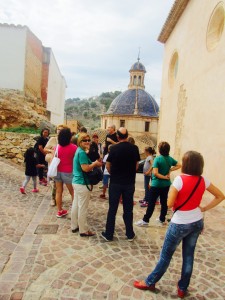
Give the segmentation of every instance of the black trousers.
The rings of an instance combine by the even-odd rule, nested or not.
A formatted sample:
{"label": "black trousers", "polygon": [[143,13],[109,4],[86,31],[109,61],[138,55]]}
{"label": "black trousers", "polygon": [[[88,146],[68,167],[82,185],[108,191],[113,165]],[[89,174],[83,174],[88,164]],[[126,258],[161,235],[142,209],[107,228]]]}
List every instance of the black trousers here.
{"label": "black trousers", "polygon": [[[45,156],[40,154],[38,154],[37,161],[38,159],[38,164],[45,164],[46,166]],[[39,180],[42,180],[43,179],[44,169],[42,168],[37,168],[37,169]]]}
{"label": "black trousers", "polygon": [[116,216],[118,208],[120,197],[122,194],[123,204],[123,218],[125,225],[127,238],[133,238],[135,234],[133,230],[133,199],[134,191],[135,189],[134,184],[130,185],[126,185],[114,184],[113,183],[109,185],[109,208],[107,218],[106,229],[105,233],[107,237],[107,238],[112,239],[114,234]]}
{"label": "black trousers", "polygon": [[146,213],[143,218],[143,221],[148,222],[149,222],[150,219],[153,213],[155,208],[155,204],[158,197],[160,197],[161,210],[160,215],[159,217],[160,221],[165,222],[165,219],[167,212],[168,209],[167,204],[168,193],[170,186],[162,188],[154,187],[151,186],[150,188],[149,195],[148,207],[147,208]]}

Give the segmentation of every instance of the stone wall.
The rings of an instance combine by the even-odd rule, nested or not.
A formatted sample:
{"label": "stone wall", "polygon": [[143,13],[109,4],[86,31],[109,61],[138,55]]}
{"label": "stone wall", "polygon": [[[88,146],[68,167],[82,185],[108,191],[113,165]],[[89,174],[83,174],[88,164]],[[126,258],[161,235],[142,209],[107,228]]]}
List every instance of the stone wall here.
{"label": "stone wall", "polygon": [[3,157],[10,160],[11,161],[18,164],[23,164],[24,160],[24,154],[26,150],[30,147],[33,147],[35,143],[34,137],[38,136],[36,135],[38,134],[26,134],[22,133],[4,132],[0,132],[0,157]]}

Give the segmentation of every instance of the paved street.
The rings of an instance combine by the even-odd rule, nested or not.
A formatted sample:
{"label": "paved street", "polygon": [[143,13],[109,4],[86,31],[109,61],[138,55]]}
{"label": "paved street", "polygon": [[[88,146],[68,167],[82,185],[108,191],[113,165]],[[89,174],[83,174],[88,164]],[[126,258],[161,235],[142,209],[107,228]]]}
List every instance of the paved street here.
{"label": "paved street", "polygon": [[[31,181],[28,186],[26,195],[20,194],[19,188],[24,178],[24,169],[0,158],[0,198],[0,300],[39,300],[54,300],[58,299],[65,300],[79,299],[84,300],[97,299],[120,300],[145,299],[177,299],[176,292],[176,285],[179,278],[181,266],[181,247],[177,250],[166,274],[157,285],[159,293],[155,294],[150,292],[134,289],[132,285],[135,279],[144,279],[150,272],[156,264],[163,241],[166,228],[158,227],[154,221],[158,216],[159,206],[155,212],[148,228],[135,227],[137,239],[132,242],[126,240],[122,215],[122,206],[120,205],[117,217],[115,239],[110,243],[105,242],[100,236],[101,231],[104,230],[107,210],[107,200],[99,199],[100,191],[98,187],[93,190],[89,209],[89,221],[91,229],[97,232],[96,237],[84,238],[70,231],[70,214],[65,218],[56,218],[56,208],[50,207],[51,193],[51,186],[44,187],[39,186],[41,192],[33,195]],[[193,274],[187,299],[225,299],[225,207],[219,207],[205,214],[205,229],[199,240],[197,247]],[[135,200],[143,198],[142,175],[138,173],[135,196]],[[134,207],[134,220],[141,219],[146,208],[140,208],[137,203]],[[70,196],[65,191],[64,200],[64,208],[69,209],[71,204]],[[50,227],[41,225],[59,225]],[[51,229],[57,232],[47,233]]]}

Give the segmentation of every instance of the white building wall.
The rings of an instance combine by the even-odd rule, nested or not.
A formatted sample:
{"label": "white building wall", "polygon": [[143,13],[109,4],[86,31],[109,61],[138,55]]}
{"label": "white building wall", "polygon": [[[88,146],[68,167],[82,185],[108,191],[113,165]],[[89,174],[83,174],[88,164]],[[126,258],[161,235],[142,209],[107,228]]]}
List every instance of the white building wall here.
{"label": "white building wall", "polygon": [[[216,184],[224,190],[224,186],[225,168],[220,167],[225,165],[225,154],[224,156],[225,142],[224,136],[225,128],[225,86],[224,82],[225,74],[225,62],[224,58],[225,40],[225,29],[216,48],[212,51],[208,51],[206,45],[206,38],[209,21],[215,7],[221,1],[215,0],[205,0],[203,6],[201,1],[190,1],[171,34],[165,45],[160,112],[160,117],[158,141],[165,140],[171,144],[171,154],[176,156],[180,160],[183,154],[189,150],[195,150],[201,152],[205,160],[204,174]],[[179,58],[176,78],[172,87],[169,84],[168,76],[170,61],[174,51],[177,51]]]}
{"label": "white building wall", "polygon": [[26,34],[27,28],[21,28],[10,26],[4,25],[0,25],[0,88],[15,89],[22,91],[24,90],[24,82],[25,64],[26,42]]}
{"label": "white building wall", "polygon": [[47,104],[47,110],[51,112],[50,122],[56,125],[64,123],[64,111],[65,95],[66,83],[64,78],[61,74],[54,56],[52,51],[51,51],[48,80]]}

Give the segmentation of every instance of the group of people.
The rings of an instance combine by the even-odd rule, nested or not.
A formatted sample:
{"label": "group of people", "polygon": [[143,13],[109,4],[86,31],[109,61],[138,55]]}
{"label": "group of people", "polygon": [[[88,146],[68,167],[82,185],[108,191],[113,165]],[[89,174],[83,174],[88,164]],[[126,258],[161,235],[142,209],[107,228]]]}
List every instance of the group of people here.
{"label": "group of people", "polygon": [[[159,197],[161,206],[158,222],[164,225],[168,208],[172,208],[173,214],[168,227],[159,260],[151,274],[144,280],[134,282],[134,287],[143,290],[155,291],[155,285],[167,270],[174,252],[182,241],[182,251],[183,261],[181,275],[177,285],[177,293],[180,298],[185,297],[190,281],[193,268],[195,247],[199,236],[203,228],[203,213],[219,204],[225,197],[223,193],[206,178],[202,176],[204,165],[203,155],[195,151],[189,151],[184,154],[181,164],[170,155],[170,145],[164,141],[159,143],[158,148],[159,155],[153,159],[154,151],[151,147],[146,148],[146,161],[144,167],[144,177],[146,212],[141,220],[137,221],[136,225],[141,227],[148,226],[155,208],[156,201]],[[86,130],[75,136],[76,144],[71,143],[71,131],[60,124],[57,128],[57,136],[53,142],[52,138],[48,141],[39,145],[39,150],[44,156],[48,154],[55,155],[56,146],[60,160],[57,175],[54,179],[56,190],[56,203],[58,208],[57,217],[63,217],[69,213],[62,208],[62,201],[63,183],[67,186],[72,199],[71,220],[71,229],[73,233],[79,232],[81,237],[93,236],[97,234],[90,229],[88,223],[88,207],[91,191],[86,187],[89,183],[87,175],[94,167],[103,168],[100,150],[101,146],[95,140],[95,146]],[[125,226],[125,235],[130,243],[136,238],[133,226],[133,203],[136,173],[140,159],[138,148],[134,143],[128,140],[128,130],[122,126],[117,131],[113,125],[108,128],[103,154],[104,162],[103,192],[100,198],[105,198],[106,189],[109,183],[109,205],[105,229],[100,236],[107,242],[113,241],[118,206],[122,196],[123,218]],[[37,190],[35,178],[38,169],[39,175],[45,164],[43,160],[35,159],[33,150],[28,149],[25,155],[26,169],[26,178],[20,190],[23,193],[30,178],[33,177],[34,187],[33,191]],[[200,205],[205,189],[214,197],[206,206]],[[170,177],[172,172],[181,168],[181,174],[176,177],[171,185]],[[44,141],[48,132],[42,131]],[[39,177],[39,181],[44,183],[43,179]],[[94,135],[92,139],[98,138]]]}

